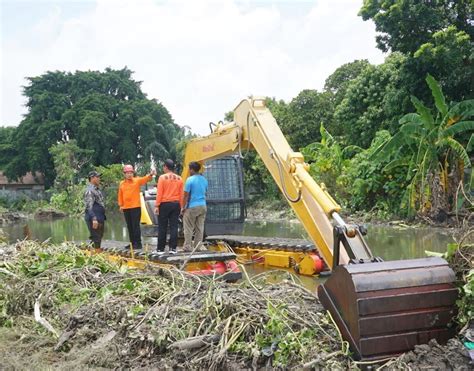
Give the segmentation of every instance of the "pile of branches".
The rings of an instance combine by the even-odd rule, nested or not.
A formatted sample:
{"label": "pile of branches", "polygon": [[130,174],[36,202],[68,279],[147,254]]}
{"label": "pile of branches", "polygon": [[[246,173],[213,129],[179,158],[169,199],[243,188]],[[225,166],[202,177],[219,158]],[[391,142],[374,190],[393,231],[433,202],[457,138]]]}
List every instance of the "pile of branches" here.
{"label": "pile of branches", "polygon": [[111,263],[99,255],[89,255],[70,244],[54,245],[25,241],[15,245],[15,253],[0,263],[0,340],[0,362],[7,367],[29,369],[33,363],[39,367],[82,368],[88,367],[123,368],[156,367],[162,368],[211,369],[226,369],[278,367],[345,369],[356,366],[350,358],[347,343],[343,341],[331,318],[322,308],[315,295],[304,288],[290,274],[279,284],[270,284],[265,274],[250,279],[246,277],[241,284],[229,284],[215,280],[200,278],[175,269],[130,270]]}

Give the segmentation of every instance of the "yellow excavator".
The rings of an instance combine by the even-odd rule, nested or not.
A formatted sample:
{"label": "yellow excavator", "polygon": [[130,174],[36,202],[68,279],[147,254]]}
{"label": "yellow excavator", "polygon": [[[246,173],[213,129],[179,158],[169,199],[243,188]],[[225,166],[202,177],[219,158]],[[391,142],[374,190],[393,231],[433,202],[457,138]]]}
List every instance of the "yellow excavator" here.
{"label": "yellow excavator", "polygon": [[281,191],[307,232],[322,259],[331,271],[330,277],[318,287],[318,295],[321,302],[331,314],[345,340],[349,342],[356,359],[373,360],[392,356],[413,349],[415,345],[426,343],[432,338],[443,344],[454,335],[453,319],[457,292],[454,284],[455,276],[445,260],[438,258],[427,258],[384,262],[380,257],[374,257],[363,236],[367,231],[362,226],[345,223],[339,213],[341,208],[322,185],[318,185],[308,172],[309,168],[301,153],[292,150],[271,113],[266,107],[264,98],[244,99],[235,109],[233,122],[214,125],[210,135],[191,140],[187,145],[185,153],[183,179],[188,177],[188,164],[192,161],[203,163],[229,155],[240,155],[247,150],[255,150],[263,161]]}

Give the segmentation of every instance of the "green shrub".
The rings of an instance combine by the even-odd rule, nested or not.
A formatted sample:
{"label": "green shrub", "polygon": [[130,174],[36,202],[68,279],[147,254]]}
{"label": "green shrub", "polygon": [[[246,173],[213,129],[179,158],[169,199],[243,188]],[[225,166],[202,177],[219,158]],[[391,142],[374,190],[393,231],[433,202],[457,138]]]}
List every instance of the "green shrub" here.
{"label": "green shrub", "polygon": [[364,149],[354,146],[343,147],[321,124],[321,142],[313,143],[302,149],[306,161],[310,163],[310,172],[317,182],[325,184],[330,194],[344,207],[354,211],[370,211],[376,217],[382,219],[389,218],[394,214],[398,214],[403,206],[403,200],[406,193],[407,182],[406,177],[406,171],[400,167],[396,167],[389,170],[385,168],[390,158],[383,161],[374,161],[371,157],[373,153],[379,146],[390,138],[389,132],[385,130],[378,131],[369,149]]}
{"label": "green shrub", "polygon": [[65,190],[53,193],[50,200],[50,206],[71,215],[76,215],[80,214],[84,212],[84,194],[86,186],[84,183],[76,185],[68,186]]}
{"label": "green shrub", "polygon": [[380,130],[376,135],[369,148],[358,153],[352,158],[346,170],[341,176],[340,182],[345,186],[350,196],[349,206],[353,210],[373,211],[378,213],[377,217],[389,217],[390,214],[399,213],[402,206],[402,200],[406,192],[407,181],[406,180],[406,169],[398,167],[390,170],[384,168],[390,160],[390,158],[383,161],[374,161],[371,157],[374,151],[383,143],[390,138],[389,132],[385,130]]}

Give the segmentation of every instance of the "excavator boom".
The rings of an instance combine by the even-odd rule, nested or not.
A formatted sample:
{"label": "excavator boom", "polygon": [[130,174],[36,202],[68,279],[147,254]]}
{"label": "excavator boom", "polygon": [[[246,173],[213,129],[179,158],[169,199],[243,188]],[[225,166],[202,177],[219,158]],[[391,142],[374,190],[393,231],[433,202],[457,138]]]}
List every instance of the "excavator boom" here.
{"label": "excavator boom", "polygon": [[454,274],[444,259],[432,258],[385,262],[380,258],[373,256],[363,237],[366,232],[362,226],[346,224],[339,214],[341,208],[322,185],[318,185],[310,175],[302,154],[292,150],[271,113],[266,107],[264,98],[245,99],[234,109],[234,121],[226,124],[218,124],[208,136],[191,140],[186,147],[183,178],[187,178],[187,165],[192,161],[204,162],[230,154],[239,154],[252,149],[257,152],[318,250],[328,267],[332,268],[331,277],[318,288],[318,295],[323,305],[328,309],[358,359],[377,359],[398,354],[413,348],[417,344],[427,343],[432,337],[442,343],[454,334],[450,323],[455,313],[456,289],[454,285]]}
{"label": "excavator boom", "polygon": [[[337,213],[341,208],[328,193],[325,188],[317,184],[308,172],[309,167],[305,162],[302,154],[292,150],[271,113],[265,106],[265,100],[261,99],[245,99],[234,109],[234,122],[227,124],[219,124],[209,136],[194,139],[187,144],[185,154],[185,164],[182,176],[184,180],[188,176],[187,165],[192,161],[204,162],[220,157],[231,154],[241,153],[251,149],[257,152],[275,181],[318,249],[326,264],[331,267],[333,263],[333,230],[332,219],[337,218],[341,224],[346,225]],[[372,256],[360,236],[356,236],[351,242],[358,258],[371,260]],[[339,262],[346,265],[354,255],[348,255],[345,250],[341,250]]]}

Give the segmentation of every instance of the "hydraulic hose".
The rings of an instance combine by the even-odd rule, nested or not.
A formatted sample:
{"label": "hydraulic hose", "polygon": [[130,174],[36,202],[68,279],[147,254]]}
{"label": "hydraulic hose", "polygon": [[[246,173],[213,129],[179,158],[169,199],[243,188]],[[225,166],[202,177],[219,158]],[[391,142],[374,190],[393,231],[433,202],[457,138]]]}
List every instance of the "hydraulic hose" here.
{"label": "hydraulic hose", "polygon": [[284,180],[283,171],[281,167],[280,161],[278,160],[274,154],[273,150],[271,150],[271,156],[275,161],[277,165],[279,175],[280,179],[280,183],[282,184],[282,189],[283,193],[288,200],[289,201],[293,203],[300,201],[302,194],[301,190],[299,188],[297,197],[296,198],[292,198],[289,194],[286,188],[286,185]]}

